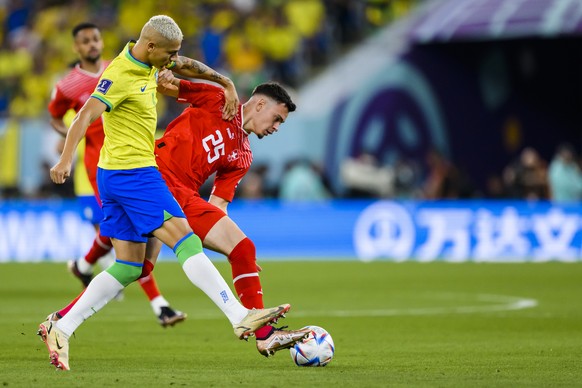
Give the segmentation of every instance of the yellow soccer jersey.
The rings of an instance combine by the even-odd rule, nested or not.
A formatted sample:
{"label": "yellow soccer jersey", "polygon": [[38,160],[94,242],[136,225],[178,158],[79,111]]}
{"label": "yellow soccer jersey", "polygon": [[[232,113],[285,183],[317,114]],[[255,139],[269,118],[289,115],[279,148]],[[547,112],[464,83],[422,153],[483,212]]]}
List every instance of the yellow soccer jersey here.
{"label": "yellow soccer jersey", "polygon": [[154,152],[154,137],[157,125],[157,115],[156,108],[157,98],[156,93],[158,69],[139,61],[132,56],[130,52],[135,42],[128,43],[124,49],[110,64],[104,72],[96,88],[91,97],[96,98],[108,106],[103,116],[103,124],[105,136],[104,144],[101,150],[98,166],[104,169],[117,170],[156,166]]}

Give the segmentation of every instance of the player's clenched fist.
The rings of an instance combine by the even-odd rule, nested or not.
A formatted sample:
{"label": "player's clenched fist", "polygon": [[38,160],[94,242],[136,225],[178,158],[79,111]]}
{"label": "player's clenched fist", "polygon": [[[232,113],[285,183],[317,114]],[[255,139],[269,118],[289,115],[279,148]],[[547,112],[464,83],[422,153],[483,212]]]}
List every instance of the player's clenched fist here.
{"label": "player's clenched fist", "polygon": [[60,161],[50,169],[50,176],[52,181],[57,184],[63,184],[70,175],[71,167],[71,163],[67,163]]}

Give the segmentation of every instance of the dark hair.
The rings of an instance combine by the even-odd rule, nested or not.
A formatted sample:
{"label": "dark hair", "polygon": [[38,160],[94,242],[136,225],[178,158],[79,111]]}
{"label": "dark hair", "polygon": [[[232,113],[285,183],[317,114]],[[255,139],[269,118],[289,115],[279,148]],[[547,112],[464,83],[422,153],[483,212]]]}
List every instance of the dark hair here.
{"label": "dark hair", "polygon": [[292,112],[296,110],[296,106],[287,92],[282,86],[275,82],[269,82],[258,85],[253,91],[251,95],[261,94],[271,98],[277,102],[285,104],[289,112]]}
{"label": "dark hair", "polygon": [[72,30],[72,36],[75,37],[79,32],[80,31],[86,29],[95,29],[99,30],[99,27],[96,25],[92,23],[87,22],[83,22],[75,26]]}

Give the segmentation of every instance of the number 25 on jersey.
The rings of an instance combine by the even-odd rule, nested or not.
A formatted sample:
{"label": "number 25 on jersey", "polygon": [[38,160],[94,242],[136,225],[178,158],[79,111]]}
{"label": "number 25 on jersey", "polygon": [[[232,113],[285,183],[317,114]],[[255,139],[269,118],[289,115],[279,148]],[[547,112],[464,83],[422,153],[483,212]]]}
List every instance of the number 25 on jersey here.
{"label": "number 25 on jersey", "polygon": [[207,153],[208,151],[207,157],[208,163],[212,163],[217,160],[220,156],[225,154],[225,147],[222,136],[220,130],[215,131],[216,136],[213,134],[211,134],[202,139],[202,143],[204,148]]}

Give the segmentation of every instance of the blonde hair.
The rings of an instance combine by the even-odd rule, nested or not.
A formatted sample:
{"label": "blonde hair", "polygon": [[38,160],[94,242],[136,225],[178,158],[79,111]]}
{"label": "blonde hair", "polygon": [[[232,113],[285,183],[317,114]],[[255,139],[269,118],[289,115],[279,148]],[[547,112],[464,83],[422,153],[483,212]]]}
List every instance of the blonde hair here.
{"label": "blonde hair", "polygon": [[149,29],[156,31],[158,33],[164,38],[170,41],[183,41],[183,34],[180,28],[177,24],[171,17],[164,15],[157,15],[150,18],[149,20],[144,26],[142,30],[142,35],[147,34],[146,31]]}

